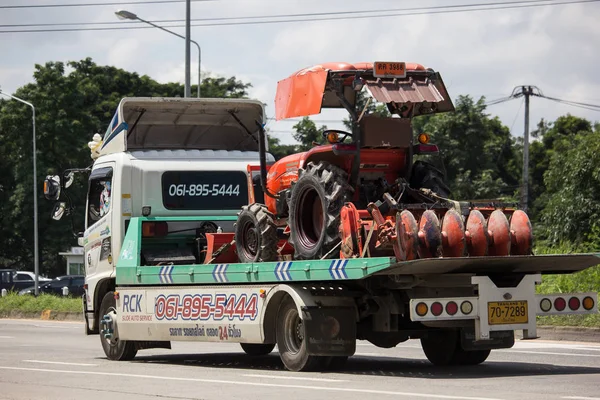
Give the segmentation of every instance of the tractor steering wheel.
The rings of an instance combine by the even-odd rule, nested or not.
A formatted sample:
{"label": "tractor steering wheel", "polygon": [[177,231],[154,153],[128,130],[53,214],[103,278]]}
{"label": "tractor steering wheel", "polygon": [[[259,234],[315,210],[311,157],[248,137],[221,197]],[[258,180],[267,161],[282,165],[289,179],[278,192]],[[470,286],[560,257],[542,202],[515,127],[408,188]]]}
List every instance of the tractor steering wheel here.
{"label": "tractor steering wheel", "polygon": [[[328,129],[322,132],[322,134],[326,141],[329,142],[329,140],[327,140],[329,134],[332,133],[338,135],[338,139],[337,143],[343,143],[344,141],[347,137],[352,135],[352,133],[345,131],[334,129]],[[343,136],[340,140],[339,135],[343,135]]]}

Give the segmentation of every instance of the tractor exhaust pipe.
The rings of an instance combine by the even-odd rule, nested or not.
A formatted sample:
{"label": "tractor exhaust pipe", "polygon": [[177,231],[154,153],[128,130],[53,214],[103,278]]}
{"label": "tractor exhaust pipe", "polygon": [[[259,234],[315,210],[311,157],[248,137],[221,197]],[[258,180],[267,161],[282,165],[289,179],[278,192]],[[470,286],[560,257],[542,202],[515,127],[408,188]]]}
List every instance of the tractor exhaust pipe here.
{"label": "tractor exhaust pipe", "polygon": [[262,125],[257,121],[255,121],[258,127],[259,131],[259,149],[260,171],[260,177],[263,193],[270,197],[275,199],[279,198],[279,195],[273,194],[268,190],[266,182],[267,182],[266,157],[266,153],[265,144],[266,140],[265,131]]}

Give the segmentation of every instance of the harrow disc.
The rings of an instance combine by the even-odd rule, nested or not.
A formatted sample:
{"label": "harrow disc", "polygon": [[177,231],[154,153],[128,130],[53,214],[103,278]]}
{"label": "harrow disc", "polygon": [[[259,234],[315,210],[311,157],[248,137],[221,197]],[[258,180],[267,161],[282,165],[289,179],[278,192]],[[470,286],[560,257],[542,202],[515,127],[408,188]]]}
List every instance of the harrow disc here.
{"label": "harrow disc", "polygon": [[442,223],[442,241],[443,257],[460,257],[464,256],[466,244],[464,224],[461,216],[457,211],[450,209],[444,215]]}
{"label": "harrow disc", "polygon": [[532,250],[533,235],[530,221],[527,214],[521,210],[516,210],[513,214],[510,221],[510,230],[512,238],[511,255],[530,255]]}
{"label": "harrow disc", "polygon": [[426,210],[423,214],[420,220],[418,236],[419,238],[419,249],[418,253],[420,258],[428,258],[439,257],[441,256],[440,252],[442,237],[439,220],[436,214],[431,210]]}
{"label": "harrow disc", "polygon": [[467,249],[470,256],[486,256],[488,253],[488,248],[490,240],[488,234],[488,229],[486,221],[482,213],[477,210],[472,210],[467,220],[465,236],[466,234]]}
{"label": "harrow disc", "polygon": [[506,256],[510,255],[511,245],[510,229],[508,220],[505,214],[500,210],[494,210],[488,219],[487,223],[488,227],[488,233],[491,239],[491,242],[489,248],[489,256]]}
{"label": "harrow disc", "polygon": [[396,214],[396,234],[399,246],[403,255],[403,259],[398,261],[406,261],[416,259],[418,256],[419,245],[418,228],[416,220],[412,213],[408,209]]}

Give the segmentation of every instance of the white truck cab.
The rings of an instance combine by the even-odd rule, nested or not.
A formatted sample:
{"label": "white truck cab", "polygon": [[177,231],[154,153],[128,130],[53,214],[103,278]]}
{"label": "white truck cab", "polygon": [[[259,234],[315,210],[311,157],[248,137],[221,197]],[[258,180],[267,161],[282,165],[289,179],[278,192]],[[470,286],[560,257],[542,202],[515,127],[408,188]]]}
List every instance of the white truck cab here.
{"label": "white truck cab", "polygon": [[[254,100],[242,99],[142,98],[124,98],[120,103],[103,137],[96,133],[89,145],[94,162],[91,168],[65,171],[62,181],[58,176],[48,176],[43,187],[47,199],[56,200],[71,185],[74,172],[89,172],[85,217],[85,230],[78,238],[79,245],[84,246],[86,294],[83,299],[87,334],[98,334],[98,309],[104,295],[115,288],[115,263],[118,258],[130,218],[140,216],[210,216],[231,218],[216,218],[218,223],[204,222],[186,229],[232,231],[235,219],[242,206],[249,204],[249,197],[261,190],[254,183],[257,172],[248,171],[248,164],[259,164],[258,128],[266,123],[263,103]],[[64,213],[73,211],[72,206],[60,201],[55,205],[54,218],[59,220]],[[267,154],[267,163],[274,162],[273,156]]]}

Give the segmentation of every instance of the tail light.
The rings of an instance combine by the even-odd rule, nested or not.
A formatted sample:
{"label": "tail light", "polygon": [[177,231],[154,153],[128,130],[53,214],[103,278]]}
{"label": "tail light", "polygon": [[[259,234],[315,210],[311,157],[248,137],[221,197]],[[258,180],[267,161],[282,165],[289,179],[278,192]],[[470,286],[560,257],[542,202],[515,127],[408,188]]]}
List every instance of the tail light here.
{"label": "tail light", "polygon": [[438,316],[442,314],[443,310],[443,308],[442,304],[438,302],[434,302],[431,306],[431,311],[434,316]]}
{"label": "tail light", "polygon": [[168,233],[168,226],[167,222],[142,222],[142,237],[165,237]]}
{"label": "tail light", "polygon": [[558,311],[563,311],[566,307],[566,301],[562,298],[558,297],[560,298],[556,298],[554,302],[554,308]]}
{"label": "tail light", "polygon": [[584,309],[589,311],[590,310],[594,308],[594,302],[593,298],[588,296],[584,298],[582,303]]}
{"label": "tail light", "polygon": [[458,311],[458,306],[456,302],[450,301],[452,302],[450,302],[446,304],[446,310],[447,314],[451,315],[455,315]]}
{"label": "tail light", "polygon": [[570,309],[573,311],[574,311],[578,310],[581,304],[579,298],[575,297],[571,297],[568,304]]}

